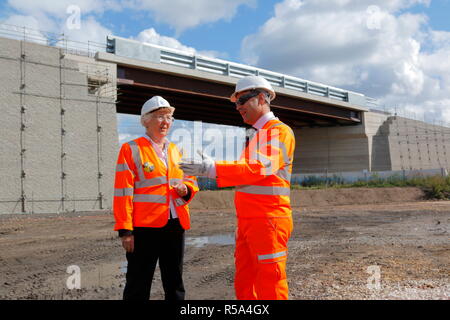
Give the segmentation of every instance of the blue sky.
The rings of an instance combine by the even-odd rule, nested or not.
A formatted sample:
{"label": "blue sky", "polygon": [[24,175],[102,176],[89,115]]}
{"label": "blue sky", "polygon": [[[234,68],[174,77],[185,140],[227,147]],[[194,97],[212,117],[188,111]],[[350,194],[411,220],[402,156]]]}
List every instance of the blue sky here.
{"label": "blue sky", "polygon": [[[107,0],[39,0],[2,0],[0,4],[0,22],[59,33],[64,32],[69,38],[80,41],[95,40],[103,43],[107,34],[135,39],[259,67],[359,92],[378,99],[382,105],[421,119],[450,122],[450,0],[279,0],[129,0],[125,1]],[[80,28],[68,29],[66,22],[70,15],[66,11],[73,4],[80,9]],[[123,138],[137,123],[125,118],[120,120],[120,130]]]}

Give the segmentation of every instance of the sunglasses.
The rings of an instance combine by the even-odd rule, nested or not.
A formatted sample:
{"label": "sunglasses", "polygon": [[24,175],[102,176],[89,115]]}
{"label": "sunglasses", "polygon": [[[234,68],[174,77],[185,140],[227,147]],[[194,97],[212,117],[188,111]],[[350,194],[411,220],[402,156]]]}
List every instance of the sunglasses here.
{"label": "sunglasses", "polygon": [[243,95],[238,99],[236,100],[235,104],[239,106],[239,105],[243,105],[249,100],[254,97],[258,96],[261,92],[259,91],[252,91],[248,93]]}

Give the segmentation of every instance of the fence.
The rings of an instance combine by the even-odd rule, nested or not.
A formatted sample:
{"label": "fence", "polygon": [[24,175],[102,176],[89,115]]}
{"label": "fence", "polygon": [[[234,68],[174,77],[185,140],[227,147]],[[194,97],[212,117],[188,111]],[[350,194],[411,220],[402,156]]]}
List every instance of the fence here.
{"label": "fence", "polygon": [[371,181],[383,181],[387,182],[395,180],[408,180],[416,178],[423,178],[437,176],[448,177],[448,169],[444,168],[439,168],[437,169],[413,170],[378,171],[376,172],[370,172],[366,170],[351,172],[338,172],[328,173],[325,168],[322,172],[303,174],[294,174],[291,179],[291,185],[301,185],[305,186],[320,185],[351,184],[357,182],[364,182],[368,183]]}

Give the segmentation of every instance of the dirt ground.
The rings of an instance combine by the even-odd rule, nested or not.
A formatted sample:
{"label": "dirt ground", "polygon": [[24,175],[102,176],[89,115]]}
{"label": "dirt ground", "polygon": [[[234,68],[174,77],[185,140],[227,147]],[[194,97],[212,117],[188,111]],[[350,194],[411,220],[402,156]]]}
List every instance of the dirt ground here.
{"label": "dirt ground", "polygon": [[[345,205],[330,189],[321,191],[332,202],[320,201],[320,191],[311,192],[317,200],[306,201],[304,206],[294,208],[294,231],[289,243],[289,255],[287,268],[291,299],[450,299],[450,243],[449,239],[450,201],[406,201],[412,192],[397,190],[397,202],[393,202],[380,191],[371,191],[378,203]],[[126,259],[116,232],[112,231],[114,222],[111,212],[85,212],[83,213],[19,215],[0,214],[0,299],[121,299],[125,279]],[[234,299],[233,279],[235,266],[233,262],[235,218],[234,209],[202,209],[192,205],[192,228],[186,234],[184,274],[187,299]],[[150,299],[163,299],[163,294],[159,271],[156,271]],[[68,289],[74,284],[73,280],[78,269],[80,273],[80,289]],[[220,191],[214,197],[220,198]],[[346,194],[353,192],[346,189]]]}

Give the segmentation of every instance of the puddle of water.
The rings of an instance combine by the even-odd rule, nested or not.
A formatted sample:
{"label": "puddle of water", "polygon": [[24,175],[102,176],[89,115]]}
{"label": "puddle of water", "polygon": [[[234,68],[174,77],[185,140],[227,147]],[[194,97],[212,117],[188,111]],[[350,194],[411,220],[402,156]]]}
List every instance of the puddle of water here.
{"label": "puddle of water", "polygon": [[219,245],[233,245],[235,242],[235,235],[233,234],[225,234],[221,235],[206,236],[194,237],[186,237],[185,241],[186,245],[191,246],[198,247],[196,248],[202,247],[208,244]]}

